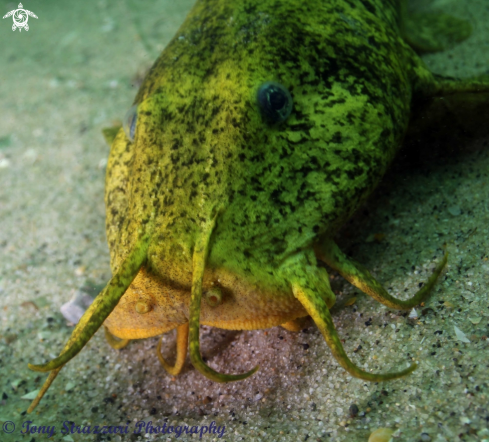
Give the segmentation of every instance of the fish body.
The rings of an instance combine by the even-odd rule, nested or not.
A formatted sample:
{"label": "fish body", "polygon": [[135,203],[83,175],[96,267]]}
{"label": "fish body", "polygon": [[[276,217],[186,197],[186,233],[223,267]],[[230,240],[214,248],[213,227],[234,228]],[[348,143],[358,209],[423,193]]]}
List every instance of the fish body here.
{"label": "fish body", "polygon": [[111,256],[112,278],[80,320],[60,356],[43,365],[28,364],[31,369],[52,372],[28,411],[33,410],[66,362],[73,358],[103,324],[110,344],[119,349],[130,340],[155,336],[177,328],[177,360],[172,367],[164,359],[158,345],[157,356],[170,374],[179,374],[189,349],[191,362],[203,375],[216,382],[243,380],[257,369],[238,375],[217,373],[202,360],[199,345],[200,323],[227,329],[257,329],[280,325],[292,330],[300,329],[300,318],[310,314],[340,365],[354,377],[376,382],[397,378],[415,370],[416,364],[398,372],[378,374],[360,369],[346,356],[329,311],[336,301],[323,261],[359,289],[390,308],[409,310],[424,300],[447,261],[446,253],[425,285],[409,300],[394,299],[363,267],[345,256],[334,242],[333,236],[374,190],[401,146],[415,101],[462,92],[489,92],[487,81],[449,79],[431,74],[414,50],[438,50],[469,35],[470,25],[442,14],[420,19],[407,14],[405,3],[392,0],[281,0],[199,0],[177,33],[147,75],[121,128],[113,141],[106,174],[107,234]]}
{"label": "fish body", "polygon": [[[108,163],[106,194],[108,237],[114,271],[138,238],[137,231],[142,222],[154,223],[147,263],[105,324],[113,334],[121,338],[147,337],[160,334],[188,320],[189,293],[192,279],[192,250],[200,223],[211,216],[213,210],[219,211],[204,277],[204,290],[216,283],[224,290],[224,303],[214,308],[202,305],[201,323],[232,329],[255,329],[278,325],[306,313],[277,269],[287,258],[311,246],[323,236],[332,236],[375,188],[401,144],[408,122],[415,81],[415,68],[424,69],[421,61],[399,34],[399,12],[392,1],[264,1],[260,2],[199,0],[176,35],[150,71],[134,102],[140,107],[134,143],[121,132],[115,140]],[[268,81],[280,83],[292,94],[293,110],[286,122],[272,125],[262,117],[257,99],[258,87]],[[155,307],[142,318],[133,308],[139,298]]]}

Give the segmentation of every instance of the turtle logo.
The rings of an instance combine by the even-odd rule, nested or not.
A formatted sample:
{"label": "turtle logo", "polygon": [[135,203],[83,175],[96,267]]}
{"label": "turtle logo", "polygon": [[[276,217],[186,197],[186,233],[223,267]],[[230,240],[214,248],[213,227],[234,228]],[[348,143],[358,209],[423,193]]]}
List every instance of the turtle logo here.
{"label": "turtle logo", "polygon": [[13,23],[12,30],[14,31],[18,28],[20,33],[23,27],[27,31],[29,30],[28,21],[28,16],[31,16],[37,19],[38,18],[33,12],[23,9],[22,3],[19,3],[18,8],[7,13],[3,18],[4,19],[8,17],[13,16]]}

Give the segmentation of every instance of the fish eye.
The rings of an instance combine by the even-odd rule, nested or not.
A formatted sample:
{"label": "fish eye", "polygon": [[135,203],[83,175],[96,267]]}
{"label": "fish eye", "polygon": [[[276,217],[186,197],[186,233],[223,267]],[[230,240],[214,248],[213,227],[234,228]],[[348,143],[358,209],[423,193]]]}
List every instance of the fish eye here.
{"label": "fish eye", "polygon": [[293,101],[290,92],[281,84],[273,82],[265,82],[260,87],[258,91],[257,98],[262,116],[271,123],[280,123],[285,121],[291,113],[293,106]]}
{"label": "fish eye", "polygon": [[127,111],[124,117],[123,122],[123,128],[126,135],[128,139],[132,142],[134,141],[134,137],[136,128],[137,120],[137,109],[139,105],[135,104]]}

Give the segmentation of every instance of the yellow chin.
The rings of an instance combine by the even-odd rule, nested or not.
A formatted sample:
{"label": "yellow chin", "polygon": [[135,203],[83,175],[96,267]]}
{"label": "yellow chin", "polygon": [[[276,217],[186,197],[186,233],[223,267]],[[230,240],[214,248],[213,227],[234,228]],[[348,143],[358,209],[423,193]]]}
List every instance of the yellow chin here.
{"label": "yellow chin", "polygon": [[[200,324],[231,330],[245,330],[262,329],[277,326],[307,315],[306,311],[294,296],[292,290],[269,289],[263,290],[222,269],[206,269],[203,284],[203,299],[201,305]],[[104,322],[111,334],[121,339],[140,339],[156,336],[167,332],[188,321],[189,315],[190,293],[191,281],[182,285],[171,284],[147,269],[142,267],[116,307]],[[206,300],[205,294],[218,287],[223,295],[219,304],[211,306]]]}

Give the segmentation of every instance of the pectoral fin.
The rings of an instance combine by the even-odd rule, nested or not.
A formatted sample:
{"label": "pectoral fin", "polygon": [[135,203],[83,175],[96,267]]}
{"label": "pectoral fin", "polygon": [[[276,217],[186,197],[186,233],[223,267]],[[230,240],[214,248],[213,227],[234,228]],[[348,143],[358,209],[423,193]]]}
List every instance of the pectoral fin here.
{"label": "pectoral fin", "polygon": [[102,133],[104,137],[105,140],[109,146],[111,146],[118,133],[122,127],[122,124],[120,124],[115,126],[104,128],[102,129]]}
{"label": "pectoral fin", "polygon": [[472,28],[469,22],[444,13],[431,12],[421,13],[408,13],[407,8],[407,0],[401,0],[400,29],[404,40],[414,49],[419,53],[437,52],[442,51],[455,45],[467,39],[472,34]]}
{"label": "pectoral fin", "polygon": [[405,41],[414,49],[419,53],[439,52],[454,46],[468,38],[472,32],[472,27],[469,22],[443,13],[421,13],[417,14],[409,14],[405,19],[404,25],[402,29],[402,35]]}

